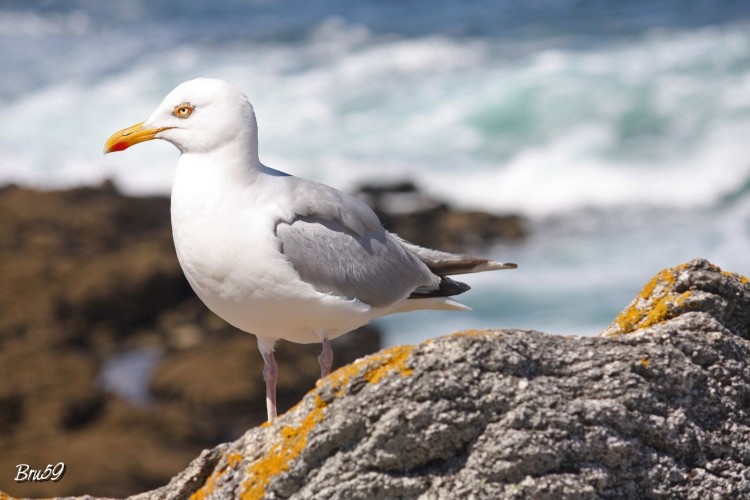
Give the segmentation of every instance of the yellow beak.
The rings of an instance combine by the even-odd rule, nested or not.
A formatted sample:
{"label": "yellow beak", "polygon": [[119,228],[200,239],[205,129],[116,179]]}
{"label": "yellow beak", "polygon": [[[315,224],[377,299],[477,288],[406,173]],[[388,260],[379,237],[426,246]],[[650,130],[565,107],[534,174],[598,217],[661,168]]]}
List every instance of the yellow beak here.
{"label": "yellow beak", "polygon": [[156,134],[173,127],[149,128],[143,128],[143,122],[121,130],[115,133],[106,141],[104,149],[104,154],[112,152],[122,151],[138,143],[155,139]]}

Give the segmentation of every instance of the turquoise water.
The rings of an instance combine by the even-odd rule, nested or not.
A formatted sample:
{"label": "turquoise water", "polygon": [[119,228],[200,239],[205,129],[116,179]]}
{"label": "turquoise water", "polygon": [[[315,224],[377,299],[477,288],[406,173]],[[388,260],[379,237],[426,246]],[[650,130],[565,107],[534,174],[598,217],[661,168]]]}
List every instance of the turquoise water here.
{"label": "turquoise water", "polygon": [[593,334],[606,326],[657,270],[701,255],[730,270],[750,274],[750,221],[748,139],[750,135],[750,5],[745,2],[650,1],[585,3],[570,1],[377,2],[221,1],[208,3],[70,0],[57,2],[8,1],[0,6],[0,182],[18,182],[41,187],[62,187],[112,178],[128,193],[168,193],[178,153],[166,144],[147,143],[123,155],[101,156],[102,144],[111,132],[143,119],[176,83],[198,76],[226,77],[242,87],[254,103],[260,126],[261,158],[270,166],[349,190],[366,181],[411,178],[428,191],[458,206],[524,214],[530,221],[533,236],[521,245],[492,248],[489,256],[519,262],[519,270],[466,277],[474,289],[462,297],[473,313],[417,313],[380,320],[391,343],[409,342],[467,327],[507,326],[542,329],[561,334]]}

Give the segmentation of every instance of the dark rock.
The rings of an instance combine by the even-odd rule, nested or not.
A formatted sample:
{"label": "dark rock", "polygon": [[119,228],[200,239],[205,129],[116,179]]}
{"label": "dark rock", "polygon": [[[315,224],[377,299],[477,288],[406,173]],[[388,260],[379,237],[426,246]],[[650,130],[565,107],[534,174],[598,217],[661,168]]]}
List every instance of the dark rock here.
{"label": "dark rock", "polygon": [[23,399],[21,395],[17,393],[8,393],[0,397],[0,428],[10,430],[13,426],[21,421],[23,417]]}
{"label": "dark rock", "polygon": [[494,330],[465,332],[410,347],[391,348],[337,370],[317,385],[301,403],[271,424],[251,429],[238,440],[205,452],[166,486],[133,498],[321,498],[657,498],[749,498],[750,488],[750,285],[745,277],[724,272],[704,260],[696,260],[659,274],[614,326],[600,338],[565,338],[532,331]]}
{"label": "dark rock", "polygon": [[522,217],[513,214],[499,215],[479,211],[461,210],[450,207],[447,203],[424,193],[412,181],[403,181],[390,184],[361,186],[357,191],[356,195],[370,206],[378,215],[386,228],[407,240],[419,245],[448,251],[461,252],[468,248],[481,249],[502,242],[517,242],[527,235],[526,222]]}

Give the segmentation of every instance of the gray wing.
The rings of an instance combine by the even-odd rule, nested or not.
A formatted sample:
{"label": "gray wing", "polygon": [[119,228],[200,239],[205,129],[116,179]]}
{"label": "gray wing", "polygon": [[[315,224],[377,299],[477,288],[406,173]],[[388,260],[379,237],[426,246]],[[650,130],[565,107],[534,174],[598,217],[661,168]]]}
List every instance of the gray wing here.
{"label": "gray wing", "polygon": [[289,223],[281,221],[276,227],[276,235],[281,244],[281,251],[289,260],[302,279],[319,291],[350,299],[356,299],[375,307],[385,307],[408,297],[417,289],[438,288],[440,279],[431,272],[418,258],[408,251],[389,233],[382,228],[370,229],[364,228],[361,235],[340,222],[312,216],[301,216]]}
{"label": "gray wing", "polygon": [[289,194],[289,214],[290,218],[285,221],[291,224],[299,217],[316,217],[328,221],[335,221],[361,238],[369,231],[382,231],[383,229],[379,219],[372,209],[360,200],[326,185],[291,176],[284,178]]}

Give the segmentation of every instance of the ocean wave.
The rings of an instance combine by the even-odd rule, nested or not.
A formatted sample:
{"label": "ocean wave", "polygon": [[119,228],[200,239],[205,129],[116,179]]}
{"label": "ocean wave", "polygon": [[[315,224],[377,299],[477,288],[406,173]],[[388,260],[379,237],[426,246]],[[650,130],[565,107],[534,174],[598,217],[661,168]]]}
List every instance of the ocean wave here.
{"label": "ocean wave", "polygon": [[573,2],[410,2],[396,8],[389,2],[321,2],[220,0],[209,2],[61,0],[32,10],[25,0],[9,0],[0,7],[0,106],[0,181],[52,188],[114,180],[124,191],[134,194],[169,192],[178,152],[157,140],[106,158],[100,152],[109,133],[144,119],[176,84],[199,75],[235,81],[253,100],[260,124],[261,158],[270,166],[349,190],[361,183],[411,178],[431,193],[459,206],[531,215],[530,237],[521,244],[497,247],[490,256],[519,263],[518,271],[474,275],[469,281],[474,289],[460,298],[475,311],[455,316],[436,312],[399,315],[381,320],[388,330],[410,332],[408,337],[392,335],[390,343],[414,342],[453,329],[512,326],[573,334],[594,333],[604,328],[658,270],[701,255],[729,270],[748,273],[747,250],[750,240],[750,167],[745,146],[750,132],[750,29],[742,2],[718,6],[682,0],[601,1],[593,10]]}
{"label": "ocean wave", "polygon": [[[410,177],[429,190],[459,205],[544,215],[590,206],[606,208],[632,204],[684,208],[711,206],[734,191],[750,174],[744,143],[750,129],[750,33],[745,25],[652,33],[592,49],[525,51],[508,46],[529,43],[489,37],[454,38],[438,34],[414,37],[383,34],[339,19],[326,19],[301,40],[242,40],[171,44],[109,40],[106,50],[116,50],[121,41],[121,60],[98,61],[103,47],[76,45],[85,77],[55,79],[54,74],[71,74],[66,62],[47,60],[37,68],[9,70],[34,74],[22,89],[0,90],[5,119],[0,123],[1,181],[53,187],[113,178],[129,192],[168,192],[176,154],[164,145],[141,146],[125,154],[101,157],[100,147],[108,133],[145,118],[175,84],[202,74],[236,81],[253,100],[260,123],[261,157],[273,167],[349,189],[366,180]],[[70,12],[53,19],[20,18],[17,29],[46,36],[58,29],[79,30],[82,39],[91,25]]]}
{"label": "ocean wave", "polygon": [[67,13],[54,12],[46,13],[39,13],[31,11],[4,11],[0,19],[0,36],[11,38],[46,38],[52,36],[61,36],[65,35],[82,36],[87,32],[91,25],[91,18],[84,10],[74,10]]}

